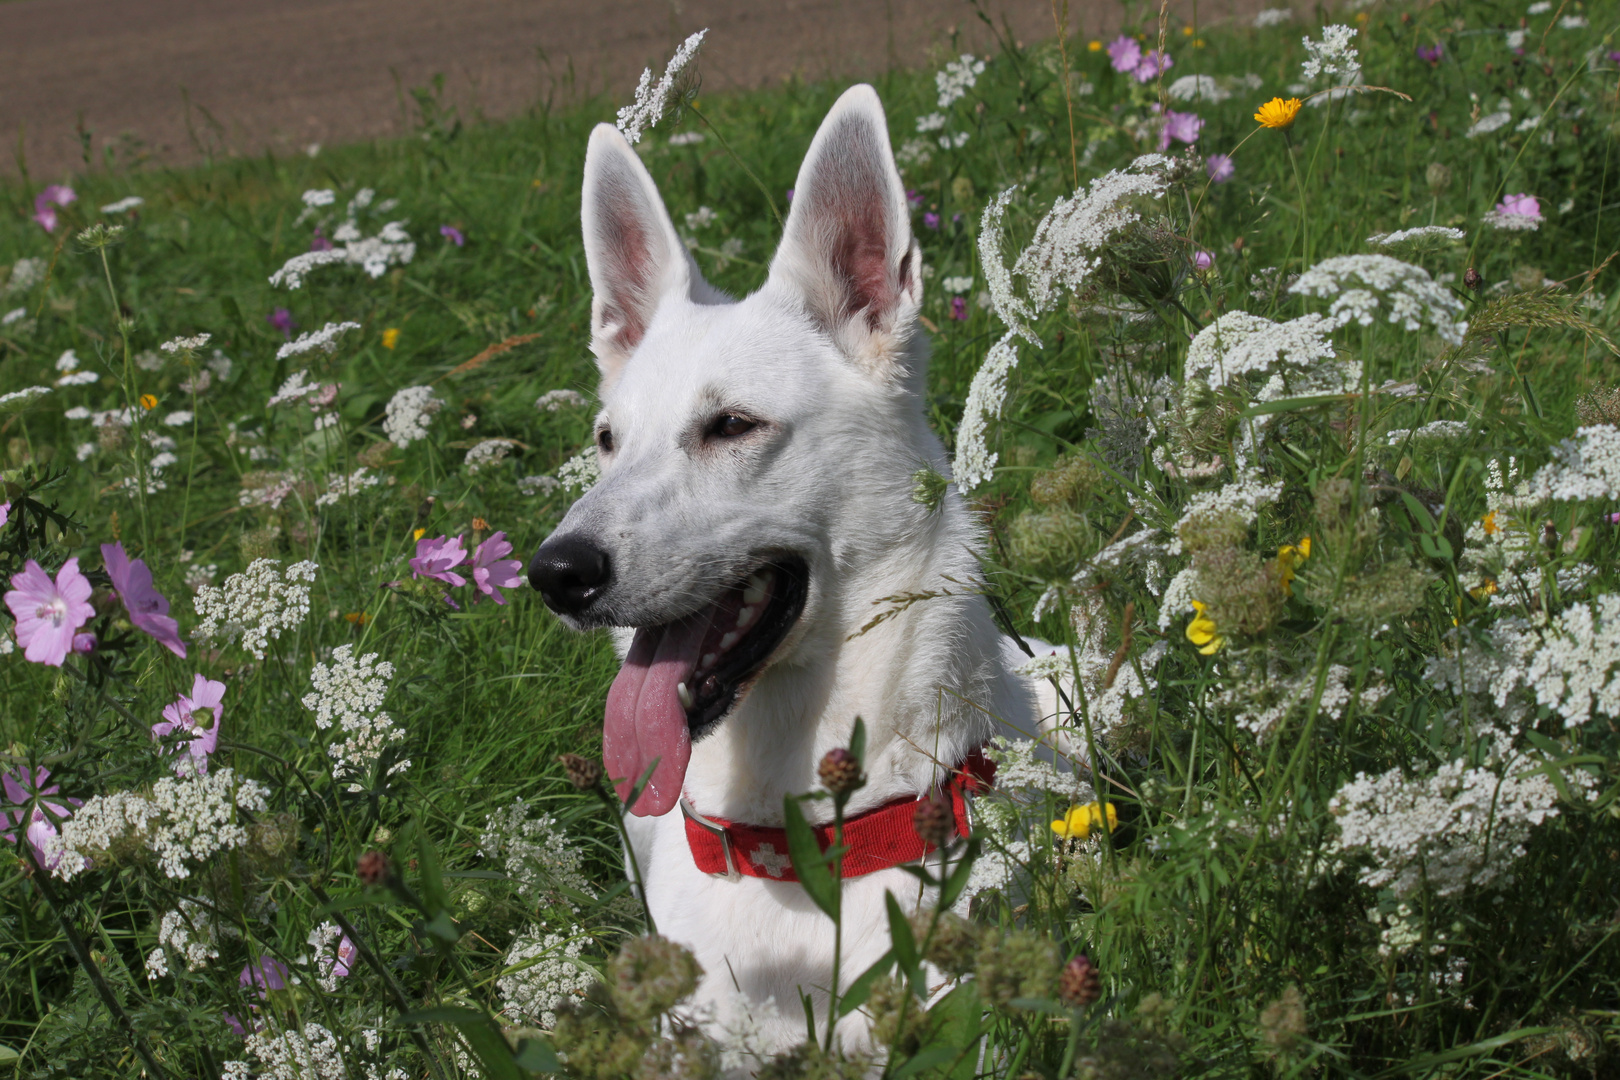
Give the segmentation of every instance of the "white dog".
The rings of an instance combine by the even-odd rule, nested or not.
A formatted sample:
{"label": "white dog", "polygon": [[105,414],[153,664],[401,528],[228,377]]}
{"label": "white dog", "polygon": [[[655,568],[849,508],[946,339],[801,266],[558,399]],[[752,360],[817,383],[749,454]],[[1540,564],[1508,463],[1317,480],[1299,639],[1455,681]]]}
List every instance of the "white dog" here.
{"label": "white dog", "polygon": [[[844,93],[822,124],[801,167],[782,242],[761,290],[737,302],[707,285],[676,232],[648,171],[613,126],[599,125],[590,140],[584,175],[582,226],[593,290],[592,347],[602,372],[596,434],[602,476],[534,556],[529,575],[549,606],[574,628],[636,628],[605,708],[604,761],[622,796],[657,761],[630,820],[632,841],[658,931],[692,949],[707,972],[699,996],[723,1024],[772,997],[787,1017],[766,1034],[781,1049],[805,1039],[799,992],[810,993],[825,1024],[834,928],[793,879],[780,834],[784,796],[816,791],[822,755],[848,744],[856,717],[866,724],[865,783],[846,812],[901,814],[908,829],[915,800],[942,788],[1002,721],[1026,732],[1035,729],[1035,700],[975,586],[980,533],[954,488],[935,510],[913,499],[914,475],[923,466],[945,473],[948,456],[923,417],[926,341],[916,328],[923,293],[922,264],[876,91],[863,84]],[[863,850],[878,870],[845,879],[842,973],[845,984],[889,949],[884,893],[916,907],[919,883],[892,862],[921,851]],[[839,1037],[862,1037],[860,1014],[846,1017]],[[806,803],[813,824],[831,817],[829,802]],[[878,613],[904,608],[861,634]]]}

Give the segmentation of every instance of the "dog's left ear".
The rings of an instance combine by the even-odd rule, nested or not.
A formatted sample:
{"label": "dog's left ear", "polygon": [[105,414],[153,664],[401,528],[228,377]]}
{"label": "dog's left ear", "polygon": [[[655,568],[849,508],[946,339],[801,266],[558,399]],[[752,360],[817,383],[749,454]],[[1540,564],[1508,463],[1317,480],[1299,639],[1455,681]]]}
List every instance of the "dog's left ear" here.
{"label": "dog's left ear", "polygon": [[815,136],[799,172],[783,239],[771,265],[770,284],[795,292],[812,318],[834,339],[846,356],[881,375],[895,375],[921,304],[921,251],[912,236],[904,188],[893,159],[884,112],[876,91],[864,83],[845,92],[832,108]]}

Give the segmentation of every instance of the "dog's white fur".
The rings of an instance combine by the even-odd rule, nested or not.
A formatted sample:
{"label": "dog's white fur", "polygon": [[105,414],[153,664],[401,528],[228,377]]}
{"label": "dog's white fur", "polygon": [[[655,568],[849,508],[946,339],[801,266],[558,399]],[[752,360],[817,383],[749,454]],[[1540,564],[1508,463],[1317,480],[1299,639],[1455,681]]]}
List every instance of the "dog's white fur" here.
{"label": "dog's white fur", "polygon": [[[781,245],[762,289],[736,303],[707,285],[677,235],[650,175],[617,130],[601,124],[589,140],[583,195],[584,238],[593,290],[593,346],[602,374],[600,427],[612,429],[613,452],[601,455],[601,480],[570,509],[557,534],[578,534],[609,550],[615,573],[609,591],[575,625],[653,626],[692,613],[774,553],[795,552],[809,564],[809,593],[802,617],[753,686],[715,731],[694,745],[684,791],[700,813],[749,823],[780,824],[784,796],[814,790],[821,756],[848,743],[856,716],[867,725],[866,783],[848,813],[929,791],[1003,720],[1026,732],[1035,729],[1035,696],[1015,674],[985,599],[974,594],[980,533],[955,489],[932,511],[912,499],[913,474],[924,465],[946,473],[948,456],[922,412],[927,342],[915,329],[922,298],[921,262],[879,98],[870,86],[855,86],[834,104],[804,159]],[[698,1004],[712,1006],[720,1023],[771,997],[786,1017],[766,1037],[780,1048],[805,1038],[799,991],[811,993],[824,1023],[834,928],[797,884],[707,876],[694,866],[679,809],[656,818],[630,818],[631,836],[659,932],[691,948],[706,971]],[[892,891],[909,909],[920,900],[917,880],[897,869],[849,880],[844,888],[844,980],[864,970],[889,948],[883,896]],[[730,410],[761,422],[747,438],[712,446],[701,434],[713,416]],[[856,633],[886,606],[882,598],[921,593],[949,593],[916,603],[866,633]],[[839,1034],[861,1039],[864,1021],[854,1013]]]}

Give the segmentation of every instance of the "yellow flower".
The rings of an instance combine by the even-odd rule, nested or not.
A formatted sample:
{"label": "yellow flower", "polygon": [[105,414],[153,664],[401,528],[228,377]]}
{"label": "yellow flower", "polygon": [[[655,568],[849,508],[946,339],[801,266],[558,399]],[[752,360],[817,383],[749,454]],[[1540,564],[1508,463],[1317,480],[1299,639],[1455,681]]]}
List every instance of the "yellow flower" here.
{"label": "yellow flower", "polygon": [[401,332],[399,328],[391,327],[385,330],[382,336],[382,343],[383,347],[391,350],[395,348]]}
{"label": "yellow flower", "polygon": [[1481,519],[1485,535],[1490,536],[1500,531],[1501,527],[1497,524],[1496,517],[1496,511],[1492,510]]}
{"label": "yellow flower", "polygon": [[1285,545],[1279,548],[1277,560],[1279,578],[1286,595],[1292,596],[1292,585],[1298,565],[1309,557],[1311,548],[1310,537],[1305,536],[1295,545]]}
{"label": "yellow flower", "polygon": [[1088,42],[1088,51],[1093,52],[1099,52],[1104,48],[1103,43],[1099,40],[1092,40]]}
{"label": "yellow flower", "polygon": [[1205,48],[1205,41],[1201,38],[1195,38],[1192,44],[1196,48]]}
{"label": "yellow flower", "polygon": [[1193,599],[1192,605],[1195,610],[1195,616],[1189,623],[1185,631],[1187,639],[1194,645],[1199,647],[1199,652],[1204,655],[1212,655],[1220,649],[1224,643],[1224,637],[1219,634],[1214,621],[1205,614],[1206,608],[1202,602]]}
{"label": "yellow flower", "polygon": [[149,411],[157,406],[158,400],[156,396],[151,394],[142,394],[139,398],[139,403],[142,408]]}
{"label": "yellow flower", "polygon": [[372,618],[368,613],[362,612],[351,612],[344,615],[345,620],[350,623],[363,626],[370,622]]}
{"label": "yellow flower", "polygon": [[1117,829],[1118,819],[1117,811],[1112,803],[1103,806],[1093,803],[1074,807],[1069,810],[1064,818],[1052,821],[1051,828],[1059,837],[1084,838],[1089,836],[1093,830],[1101,828],[1105,815],[1109,833]]}
{"label": "yellow flower", "polygon": [[1191,37],[1194,35],[1195,31],[1194,27],[1190,25],[1184,25],[1182,29],[1183,36]]}
{"label": "yellow flower", "polygon": [[425,534],[425,528],[416,528],[413,532],[413,540],[420,540]]}
{"label": "yellow flower", "polygon": [[1302,102],[1297,98],[1283,99],[1279,97],[1264,103],[1254,115],[1254,119],[1264,127],[1281,130],[1292,126],[1302,106]]}

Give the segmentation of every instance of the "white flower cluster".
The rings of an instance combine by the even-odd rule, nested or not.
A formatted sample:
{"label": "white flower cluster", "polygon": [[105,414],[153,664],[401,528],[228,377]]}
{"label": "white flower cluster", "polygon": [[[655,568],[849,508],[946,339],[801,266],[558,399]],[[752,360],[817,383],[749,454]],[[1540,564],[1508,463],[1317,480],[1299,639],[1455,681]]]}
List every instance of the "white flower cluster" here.
{"label": "white flower cluster", "polygon": [[205,969],[210,961],[219,957],[214,919],[197,902],[182,898],[179,908],[166,911],[161,918],[159,933],[160,947],[153,950],[146,960],[148,978],[167,976],[166,948],[185,961],[187,971],[194,972]]}
{"label": "white flower cluster", "polygon": [[346,321],[336,323],[328,322],[319,330],[303,333],[296,339],[286,343],[279,348],[277,354],[277,360],[302,355],[317,350],[330,355],[337,350],[337,338],[348,331],[361,329],[360,323]]}
{"label": "white flower cluster", "polygon": [[571,408],[583,407],[586,403],[585,397],[577,391],[570,389],[555,389],[546,392],[536,400],[535,405],[537,410],[549,412],[556,412],[566,407]]}
{"label": "white flower cluster", "polygon": [[[347,738],[330,746],[327,753],[336,761],[335,772],[340,776],[367,777],[385,748],[402,740],[406,734],[381,707],[395,668],[376,654],[367,654],[356,660],[353,655],[353,644],[344,644],[333,651],[331,664],[317,663],[310,674],[313,691],[301,700],[304,707],[315,714],[315,723],[323,731],[337,724]],[[390,776],[409,767],[410,761],[405,759],[389,769]]]}
{"label": "white flower cluster", "polygon": [[517,481],[518,491],[525,496],[533,496],[539,494],[548,495],[560,488],[562,484],[556,477],[545,475],[525,476]]}
{"label": "white flower cluster", "polygon": [[1368,237],[1366,242],[1371,246],[1387,248],[1402,248],[1415,252],[1446,249],[1462,242],[1466,237],[1465,231],[1457,228],[1430,225],[1401,230],[1390,233],[1379,233]]}
{"label": "white flower cluster", "polygon": [[987,433],[989,420],[1000,415],[1011,370],[1017,363],[1017,353],[1010,334],[994,344],[971,382],[962,419],[956,434],[956,451],[951,474],[961,491],[969,491],[990,479],[999,456],[988,449]]}
{"label": "white flower cluster", "polygon": [[965,96],[966,92],[976,85],[977,76],[985,71],[985,62],[977,59],[972,54],[962,54],[957,60],[948,62],[935,75],[939,109],[946,109]]}
{"label": "white flower cluster", "polygon": [[31,386],[23,389],[0,395],[0,412],[8,412],[20,409],[40,397],[52,392],[50,387],[40,386]]}
{"label": "white flower cluster", "polygon": [[9,295],[28,291],[45,279],[47,264],[45,259],[37,257],[24,257],[16,260],[6,281],[5,292]]}
{"label": "white flower cluster", "polygon": [[302,287],[305,277],[314,270],[323,266],[346,263],[348,254],[342,249],[335,248],[304,252],[291,258],[268,279],[272,286],[296,290]]}
{"label": "white flower cluster", "polygon": [[1308,269],[1287,291],[1297,295],[1334,298],[1329,312],[1337,327],[1356,322],[1365,327],[1372,324],[1382,296],[1389,304],[1388,321],[1410,331],[1418,331],[1426,321],[1445,342],[1454,345],[1461,344],[1468,324],[1459,318],[1465,311],[1463,304],[1421,268],[1381,254],[1334,256]]}
{"label": "white flower cluster", "polygon": [[577,490],[582,494],[592,488],[601,478],[599,459],[595,447],[588,447],[564,463],[557,471],[556,478],[566,492]]}
{"label": "white flower cluster", "polygon": [[387,406],[383,429],[388,439],[397,446],[404,447],[427,436],[431,419],[445,404],[428,386],[412,386],[400,390],[393,395]]}
{"label": "white flower cluster", "polygon": [[370,471],[366,466],[361,466],[348,475],[337,474],[330,478],[326,492],[318,496],[315,501],[317,506],[334,505],[343,498],[355,496],[367,488],[374,487],[381,483],[381,477]]}
{"label": "white flower cluster", "polygon": [[65,373],[55,381],[55,386],[62,387],[94,384],[99,377],[94,370],[78,371],[80,361],[74,350],[70,349],[63,352],[56,362],[56,370]]}
{"label": "white flower cluster", "polygon": [[1253,25],[1257,28],[1265,28],[1283,24],[1289,22],[1294,17],[1291,9],[1285,7],[1264,9],[1255,15]]}
{"label": "white flower cluster", "polygon": [[[1250,374],[1272,374],[1281,390],[1281,372],[1285,366],[1308,372],[1321,361],[1334,359],[1335,352],[1327,337],[1335,327],[1329,319],[1316,313],[1280,324],[1236,309],[1222,315],[1200,330],[1189,345],[1184,370],[1185,383],[1202,382],[1214,392]],[[1263,391],[1256,400],[1271,399]]]}
{"label": "white flower cluster", "polygon": [[1257,470],[1249,470],[1217,490],[1194,493],[1187,502],[1175,528],[1176,535],[1168,544],[1168,553],[1175,556],[1183,552],[1179,534],[1184,527],[1234,514],[1247,525],[1253,525],[1257,521],[1261,507],[1275,502],[1281,495],[1284,485],[1282,480],[1265,482]]}
{"label": "white flower cluster", "polygon": [[518,886],[520,895],[530,898],[555,897],[557,887],[588,894],[592,891],[583,871],[583,853],[570,840],[552,815],[544,813],[531,817],[531,807],[520,797],[510,806],[488,817],[480,842],[480,851],[487,858],[502,859],[505,872]]}
{"label": "white flower cluster", "polygon": [[263,505],[278,509],[282,502],[296,490],[298,485],[298,474],[288,471],[272,471],[255,472],[243,478],[248,484],[239,494],[239,505],[245,507]]}
{"label": "white flower cluster", "polygon": [[115,214],[133,210],[145,204],[144,198],[133,195],[100,207],[101,212],[105,214]]}
{"label": "white flower cluster", "polygon": [[159,347],[162,351],[172,354],[195,351],[204,347],[211,338],[211,334],[203,333],[192,337],[181,337],[162,343]]}
{"label": "white flower cluster", "polygon": [[1345,25],[1328,25],[1323,28],[1322,41],[1317,42],[1307,37],[1302,39],[1308,56],[1302,65],[1303,76],[1307,79],[1314,79],[1322,75],[1339,76],[1346,82],[1352,82],[1360,78],[1361,70],[1357,51],[1351,42],[1357,33],[1356,29]]}
{"label": "white flower cluster", "polygon": [[1337,818],[1340,832],[1333,850],[1338,856],[1366,856],[1372,863],[1359,872],[1359,881],[1373,888],[1388,888],[1399,898],[1415,897],[1426,883],[1441,896],[1457,895],[1469,887],[1512,883],[1511,866],[1524,852],[1531,828],[1559,814],[1557,789],[1545,774],[1535,771],[1537,760],[1510,753],[1492,767],[1470,767],[1463,759],[1443,765],[1431,776],[1408,780],[1398,768],[1372,778],[1361,772],[1331,799],[1328,810]]}
{"label": "white flower cluster", "polygon": [[1180,77],[1170,84],[1166,91],[1169,98],[1175,101],[1192,101],[1201,100],[1213,103],[1218,103],[1231,97],[1231,92],[1219,85],[1214,77],[1206,74],[1194,74]]}
{"label": "white flower cluster", "polygon": [[616,127],[631,144],[639,142],[644,129],[655,126],[662,118],[674,90],[677,77],[696,55],[707,32],[706,28],[687,37],[667,64],[663,75],[655,86],[652,82],[651,68],[644,69],[637,87],[633,104],[618,110]]}
{"label": "white flower cluster", "polygon": [[1541,222],[1541,218],[1533,215],[1516,213],[1505,213],[1494,209],[1482,215],[1482,223],[1499,231],[1537,231]]}
{"label": "white flower cluster", "polygon": [[194,632],[198,640],[227,644],[240,637],[241,647],[262,661],[269,639],[280,637],[283,631],[296,629],[309,612],[309,584],[313,582],[318,566],[312,561],[297,562],[287,567],[284,574],[278,573],[280,561],[273,559],[254,560],[246,570],[228,577],[222,587],[204,585],[198,589],[193,603],[200,622]]}
{"label": "white flower cluster", "polygon": [[264,812],[269,789],[253,780],[238,780],[231,768],[218,768],[198,777],[159,779],[148,795],[128,790],[90,799],[62,824],[61,834],[47,841],[46,852],[55,876],[69,880],[89,867],[93,856],[132,844],[153,852],[166,877],[183,880],[191,874],[185,862],[202,860],[218,851],[238,848],[248,841],[248,831],[237,822],[237,810]]}
{"label": "white flower cluster", "polygon": [[268,280],[272,286],[296,290],[302,287],[305,277],[321,266],[345,264],[360,266],[372,279],[378,278],[392,265],[407,265],[414,259],[416,245],[405,230],[403,221],[390,221],[373,237],[364,237],[352,219],[345,222],[334,231],[333,240],[340,245],[329,249],[304,252],[289,259]]}
{"label": "white flower cluster", "polygon": [[324,1026],[310,1021],[296,1031],[251,1033],[247,1036],[244,1048],[259,1063],[257,1069],[244,1059],[224,1062],[222,1075],[225,1080],[248,1080],[255,1077],[265,1080],[348,1080],[350,1074],[344,1060],[342,1047],[335,1036]]}
{"label": "white flower cluster", "polygon": [[513,444],[513,440],[502,438],[493,438],[480,441],[468,450],[464,459],[464,466],[469,474],[476,474],[482,469],[500,462],[510,454]]}
{"label": "white flower cluster", "polygon": [[[1076,776],[1072,763],[1065,761],[1066,768],[1060,770],[1054,763],[1055,755],[1048,744],[1027,739],[1012,740],[999,735],[993,737],[985,754],[997,764],[995,790],[1004,793],[1027,791],[1049,794],[1074,803],[1088,802],[1095,798],[1091,785]],[[1069,676],[1068,656],[1059,654],[1055,657],[1041,657],[1020,669],[1019,673],[1028,676],[1052,675],[1061,678]],[[1041,666],[1043,661],[1058,663]]]}
{"label": "white flower cluster", "polygon": [[[1309,669],[1293,675],[1261,665],[1254,665],[1250,671],[1243,671],[1214,696],[1215,704],[1232,712],[1236,726],[1250,732],[1261,742],[1271,735],[1280,723],[1291,715],[1303,716],[1316,694],[1317,672]],[[1364,714],[1375,708],[1391,691],[1388,685],[1374,680],[1358,691],[1353,688],[1354,672],[1344,665],[1331,664],[1323,675],[1321,696],[1318,700],[1318,716],[1331,722],[1342,719],[1347,708],[1354,704],[1358,713]]]}
{"label": "white flower cluster", "polygon": [[317,393],[321,390],[321,384],[308,381],[308,370],[301,369],[288,377],[267,403],[267,409],[301,400]]}
{"label": "white flower cluster", "polygon": [[325,921],[307,934],[306,942],[310,947],[309,961],[317,974],[317,983],[328,993],[336,993],[339,978],[338,965],[343,959],[341,954],[342,929],[334,922]]}
{"label": "white flower cluster", "polygon": [[505,1013],[514,1023],[531,1024],[543,1030],[553,1030],[557,1022],[555,1010],[566,1002],[583,996],[596,980],[593,971],[577,960],[587,939],[581,933],[571,936],[543,932],[543,928],[531,927],[515,940],[504,961],[506,971],[497,981]]}
{"label": "white flower cluster", "polygon": [[1610,423],[1578,428],[1573,436],[1551,449],[1554,461],[1538,470],[1516,495],[1521,502],[1613,500],[1620,498],[1620,429]]}
{"label": "white flower cluster", "polygon": [[1620,720],[1620,638],[1620,594],[1599,595],[1592,604],[1575,603],[1551,620],[1544,641],[1529,661],[1524,682],[1533,687],[1537,701],[1562,717],[1567,728],[1588,724],[1596,714],[1611,720]]}
{"label": "white flower cluster", "polygon": [[1437,443],[1465,437],[1469,432],[1469,425],[1463,421],[1437,420],[1428,423],[1417,429],[1394,429],[1387,433],[1387,446],[1397,446],[1409,441],[1414,444]]}

